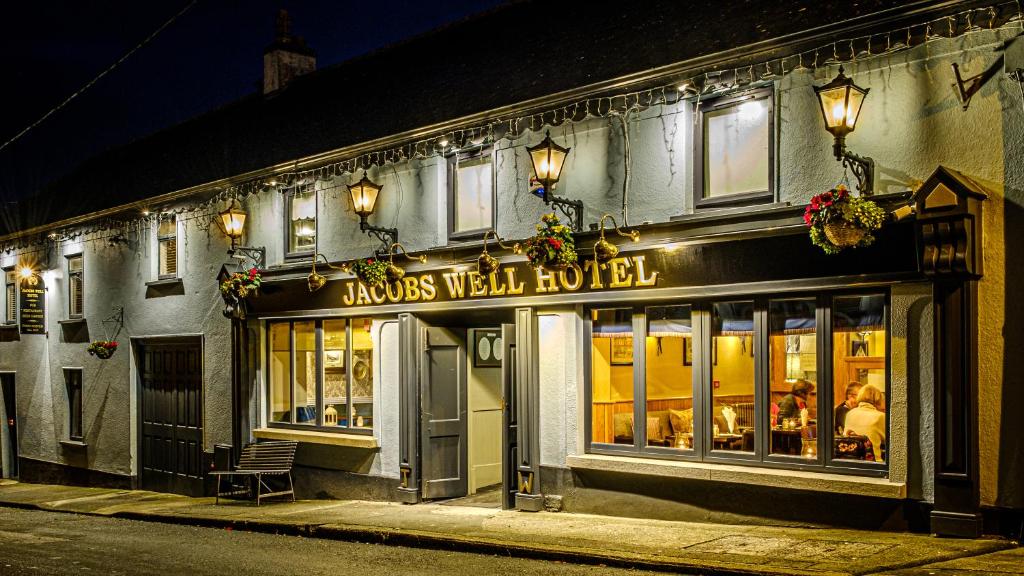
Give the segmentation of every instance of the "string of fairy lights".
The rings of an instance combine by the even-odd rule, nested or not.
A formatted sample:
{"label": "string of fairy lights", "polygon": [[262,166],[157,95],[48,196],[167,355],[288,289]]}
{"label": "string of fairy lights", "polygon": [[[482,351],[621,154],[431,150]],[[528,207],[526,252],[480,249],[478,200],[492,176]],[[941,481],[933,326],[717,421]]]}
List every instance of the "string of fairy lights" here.
{"label": "string of fairy lights", "polygon": [[572,125],[594,118],[627,117],[630,112],[642,111],[655,106],[671,106],[686,100],[699,106],[701,100],[722,93],[777,80],[787,75],[841,64],[849,65],[885,57],[933,42],[986,33],[995,34],[997,39],[1007,31],[1024,34],[1024,15],[1019,0],[1011,0],[989,6],[969,9],[951,15],[890,30],[831,42],[778,57],[723,69],[697,70],[689,74],[663,78],[660,85],[616,94],[589,97],[544,110],[499,117],[378,150],[369,151],[308,169],[283,171],[267,177],[246,180],[215,190],[196,194],[206,197],[171,209],[135,214],[122,218],[110,218],[84,226],[71,227],[0,241],[0,253],[46,251],[52,243],[74,240],[86,242],[113,241],[148,232],[160,218],[173,215],[180,221],[194,221],[201,231],[208,231],[221,207],[232,200],[243,201],[251,196],[315,181],[322,182],[321,192],[346,187],[348,178],[365,170],[401,164],[412,160],[447,154],[461,148],[492,144],[505,139],[514,141],[552,126]]}

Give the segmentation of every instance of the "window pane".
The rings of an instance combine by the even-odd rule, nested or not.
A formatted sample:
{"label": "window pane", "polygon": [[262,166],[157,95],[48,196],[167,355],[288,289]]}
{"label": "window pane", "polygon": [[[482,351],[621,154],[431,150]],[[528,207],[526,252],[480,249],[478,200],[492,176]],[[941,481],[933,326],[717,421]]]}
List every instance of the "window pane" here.
{"label": "window pane", "polygon": [[5,275],[6,276],[5,297],[5,304],[6,312],[4,320],[9,324],[14,324],[17,320],[17,277],[15,272],[11,271],[7,271]]}
{"label": "window pane", "polygon": [[69,272],[78,272],[82,271],[82,256],[76,256],[68,258],[68,268]]}
{"label": "window pane", "polygon": [[325,320],[323,324],[324,338],[323,366],[324,374],[324,426],[348,426],[346,348],[346,320]]}
{"label": "window pane", "polygon": [[289,252],[299,252],[312,250],[315,244],[316,236],[316,193],[312,190],[305,192],[297,192],[291,196],[289,220]]}
{"label": "window pane", "polygon": [[270,370],[270,400],[271,412],[270,417],[272,422],[290,422],[291,403],[290,399],[291,357],[289,323],[271,323],[270,330],[271,347]]}
{"label": "window pane", "polygon": [[803,299],[772,301],[769,306],[770,409],[771,433],[770,453],[817,459],[817,404],[816,299]]}
{"label": "window pane", "polygon": [[492,224],[492,164],[489,156],[483,158],[466,161],[458,164],[455,203],[455,220],[453,228],[455,232],[490,228]]}
{"label": "window pane", "polygon": [[176,217],[172,215],[161,217],[158,228],[158,237],[163,238],[176,236],[177,232],[176,225]]}
{"label": "window pane", "polygon": [[713,307],[712,344],[711,354],[712,367],[712,417],[709,425],[713,437],[712,450],[754,452],[755,438],[754,397],[755,381],[753,343],[753,331],[754,311],[753,302],[716,303]]}
{"label": "window pane", "polygon": [[883,295],[835,297],[832,311],[833,335],[833,390],[835,438],[833,442],[833,458],[885,462],[887,449],[886,387],[888,367],[886,361],[885,300]]}
{"label": "window pane", "polygon": [[592,441],[600,443],[634,444],[633,401],[633,373],[632,310],[628,309],[592,310],[592,359],[591,380],[592,402]]}
{"label": "window pane", "polygon": [[735,194],[765,191],[769,190],[769,131],[768,96],[704,113],[703,133],[704,143],[704,197],[709,198]]}
{"label": "window pane", "polygon": [[295,372],[294,401],[296,409],[296,423],[312,425],[316,423],[316,400],[317,396],[315,322],[311,321],[304,321],[294,323],[295,353],[294,351]]}
{"label": "window pane", "polygon": [[646,401],[648,425],[648,446],[667,446],[682,449],[693,449],[693,412],[692,369],[694,352],[692,334],[691,308],[687,305],[652,307],[647,309],[646,366]]}
{"label": "window pane", "polygon": [[68,400],[68,407],[69,439],[79,441],[83,439],[82,410],[82,374],[80,370],[66,370],[64,371]]}
{"label": "window pane", "polygon": [[373,428],[373,358],[372,321],[368,318],[353,318],[351,322],[352,330],[352,365],[351,382],[352,404],[352,421],[351,426],[357,428]]}
{"label": "window pane", "polygon": [[159,241],[159,269],[158,274],[162,277],[172,277],[177,275],[177,247],[175,238],[170,238]]}

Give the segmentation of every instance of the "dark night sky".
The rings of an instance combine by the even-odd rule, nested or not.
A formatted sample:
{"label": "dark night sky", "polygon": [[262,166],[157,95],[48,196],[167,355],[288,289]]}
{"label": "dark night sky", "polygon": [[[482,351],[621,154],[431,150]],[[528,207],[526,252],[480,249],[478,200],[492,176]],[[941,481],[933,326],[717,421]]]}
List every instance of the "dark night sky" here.
{"label": "dark night sky", "polygon": [[[292,33],[302,36],[316,52],[318,68],[329,66],[502,4],[504,0],[467,0],[423,1],[403,0],[349,1],[305,0],[201,0],[151,42],[48,120],[0,153],[0,200],[26,196],[93,155],[186,120],[256,91],[262,77],[262,51],[272,40],[277,9],[286,8],[292,17]],[[3,8],[5,24],[0,44],[4,60],[0,96],[0,143],[4,142],[105,69],[188,4],[188,0],[41,1],[9,4]],[[481,39],[467,39],[468,46]]]}

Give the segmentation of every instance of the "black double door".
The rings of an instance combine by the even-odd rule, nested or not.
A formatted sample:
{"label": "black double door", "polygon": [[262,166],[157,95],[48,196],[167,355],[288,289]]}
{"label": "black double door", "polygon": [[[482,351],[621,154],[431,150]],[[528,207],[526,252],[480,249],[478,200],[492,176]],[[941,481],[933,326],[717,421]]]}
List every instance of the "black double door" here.
{"label": "black double door", "polygon": [[0,462],[0,477],[11,478],[18,478],[18,462],[19,458],[18,449],[16,396],[14,387],[15,381],[14,374],[10,373],[0,374],[0,400],[3,408],[0,412],[0,442],[4,443],[3,449],[8,453],[7,466]]}
{"label": "black double door", "polygon": [[139,447],[140,459],[140,483],[142,489],[196,496],[203,495],[203,415],[202,348],[199,339],[149,340],[138,345],[141,394]]}

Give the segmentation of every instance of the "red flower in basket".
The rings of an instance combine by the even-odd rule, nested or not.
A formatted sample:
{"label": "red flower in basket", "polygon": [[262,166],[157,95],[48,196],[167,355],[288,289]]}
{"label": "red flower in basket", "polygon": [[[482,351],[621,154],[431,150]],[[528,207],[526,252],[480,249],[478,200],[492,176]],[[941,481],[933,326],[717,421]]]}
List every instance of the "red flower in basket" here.
{"label": "red flower in basket", "polygon": [[101,341],[93,341],[87,350],[90,355],[93,355],[101,359],[109,359],[115,352],[118,346],[118,342],[114,341]]}

